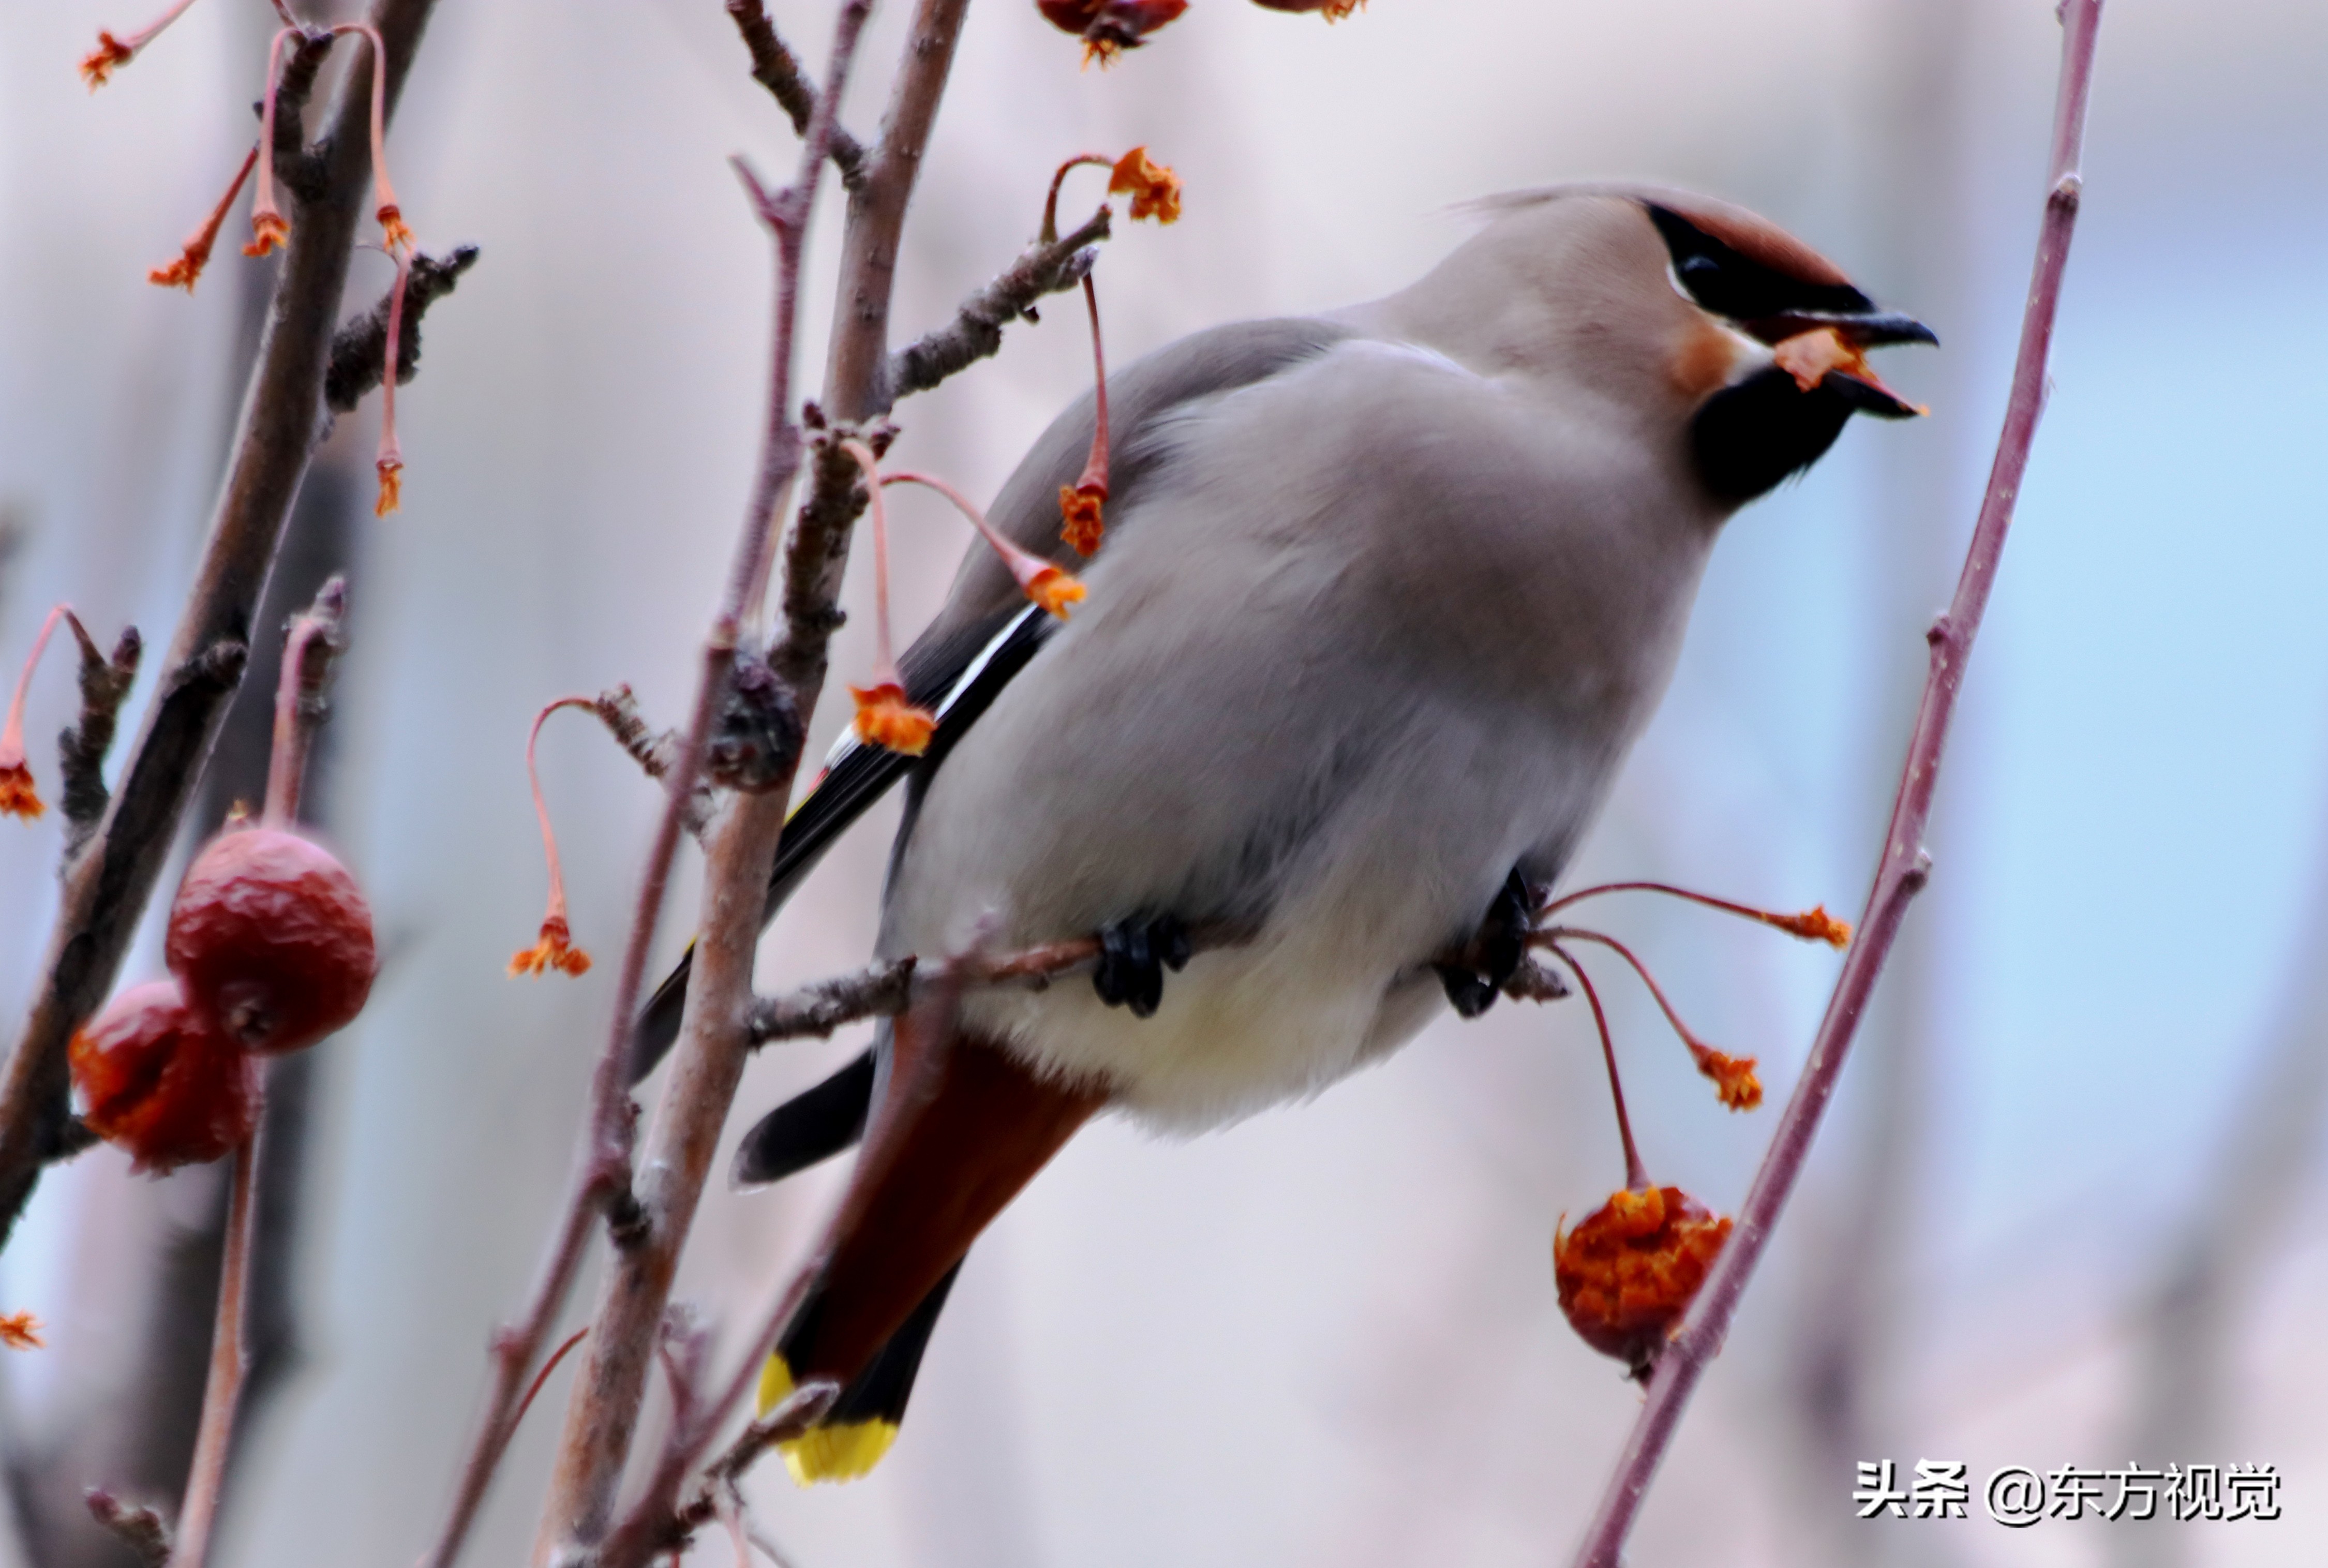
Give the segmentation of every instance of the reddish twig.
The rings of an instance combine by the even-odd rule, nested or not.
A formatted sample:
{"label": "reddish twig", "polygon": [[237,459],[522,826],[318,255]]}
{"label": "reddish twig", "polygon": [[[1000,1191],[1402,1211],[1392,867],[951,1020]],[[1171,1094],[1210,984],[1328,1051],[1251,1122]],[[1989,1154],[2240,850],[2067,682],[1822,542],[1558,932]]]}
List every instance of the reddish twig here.
{"label": "reddish twig", "polygon": [[219,1301],[196,1446],[171,1562],[174,1568],[203,1568],[224,1480],[239,1401],[248,1363],[245,1324],[254,1206],[253,1138],[247,1138],[235,1149]]}
{"label": "reddish twig", "polygon": [[1633,1135],[1614,1051],[1611,1031],[1596,990],[1581,963],[1554,943],[1545,947],[1574,974],[1591,1010],[1610,1083],[1626,1169],[1627,1189],[1636,1192],[1645,1191],[1651,1185]]}
{"label": "reddish twig", "polygon": [[587,1325],[573,1333],[554,1350],[544,1362],[517,1404],[510,1418],[510,1423],[512,1428],[520,1426],[549,1378],[568,1353],[577,1346],[589,1331]]}
{"label": "reddish twig", "polygon": [[281,664],[263,820],[272,825],[286,824],[296,820],[314,736],[329,711],[323,694],[342,644],[341,634],[346,602],[345,577],[335,575],[324,583],[308,609],[295,616],[289,627]]}
{"label": "reddish twig", "polygon": [[1929,859],[1922,846],[1942,755],[1970,650],[1989,598],[2045,397],[2048,355],[2081,187],[2079,169],[2101,0],[2066,0],[2061,11],[2064,40],[2049,166],[2049,189],[2004,426],[1974,534],[1951,606],[1929,632],[1930,667],[1865,912],[1801,1075],[1713,1271],[1657,1364],[1638,1417],[1574,1561],[1582,1568],[1615,1568],[1641,1504],[1698,1381],[1718,1350],[1777,1219],[1798,1180],[1871,993],[1912,898],[1929,877]]}
{"label": "reddish twig", "polygon": [[[791,769],[766,792],[743,794],[708,836],[701,922],[681,1033],[644,1163],[634,1239],[611,1269],[570,1403],[536,1545],[543,1561],[596,1545],[613,1525],[613,1509],[670,1288],[746,1054],[741,1023],[767,880],[792,781]],[[800,468],[803,437],[793,419],[791,385],[803,243],[868,0],[848,0],[837,17],[832,54],[793,184],[771,196],[738,165],[777,247],[776,292],[767,414],[757,476],[711,638],[690,738],[671,779],[674,799],[658,840],[676,842],[681,801],[701,762],[703,736],[722,696],[742,624],[762,578],[777,511]],[[803,724],[813,714],[846,537],[812,540],[804,519],[788,565],[785,601],[788,637],[812,649],[778,670],[793,687]],[[637,992],[629,972],[653,923],[643,917],[634,934],[599,1076],[613,1103],[629,1104],[622,1075]],[[865,188],[894,192],[899,219],[911,181],[896,185],[894,165],[917,163],[921,139],[892,141],[887,134]],[[909,95],[928,74],[931,51],[910,48],[898,91]],[[886,321],[887,272],[875,283],[845,266],[842,284],[861,300],[878,293]],[[835,580],[801,581],[801,550],[810,550]],[[938,52],[940,86],[953,38]]]}

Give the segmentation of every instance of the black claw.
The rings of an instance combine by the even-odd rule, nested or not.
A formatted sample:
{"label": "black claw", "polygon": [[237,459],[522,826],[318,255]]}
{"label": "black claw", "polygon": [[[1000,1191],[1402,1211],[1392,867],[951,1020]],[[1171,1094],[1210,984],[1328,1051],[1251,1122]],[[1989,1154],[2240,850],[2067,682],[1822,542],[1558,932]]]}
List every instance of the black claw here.
{"label": "black claw", "polygon": [[1094,974],[1094,990],[1108,1006],[1125,1006],[1137,1019],[1152,1017],[1160,1004],[1164,969],[1183,970],[1193,952],[1187,928],[1173,915],[1138,916],[1106,925],[1097,934],[1102,953]]}
{"label": "black claw", "polygon": [[1535,897],[1516,867],[1465,947],[1460,962],[1434,964],[1450,1004],[1465,1019],[1478,1017],[1493,1005],[1504,984],[1516,972],[1525,954],[1526,938],[1532,925]]}

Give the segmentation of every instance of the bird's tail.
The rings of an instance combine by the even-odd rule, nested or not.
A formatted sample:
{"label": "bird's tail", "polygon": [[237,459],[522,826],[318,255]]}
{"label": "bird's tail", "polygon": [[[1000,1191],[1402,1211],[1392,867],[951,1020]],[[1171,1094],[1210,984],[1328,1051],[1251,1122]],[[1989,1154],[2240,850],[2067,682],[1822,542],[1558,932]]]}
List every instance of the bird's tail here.
{"label": "bird's tail", "polygon": [[811,1378],[840,1382],[845,1392],[817,1429],[785,1446],[787,1462],[799,1480],[848,1479],[865,1473],[887,1451],[947,1290],[970,1244],[1106,1098],[1103,1088],[1043,1079],[991,1043],[959,1031],[951,1006],[932,1005],[898,1019],[887,1081],[880,1084],[857,1168],[814,1268],[817,1274],[764,1372],[760,1391],[764,1411]]}

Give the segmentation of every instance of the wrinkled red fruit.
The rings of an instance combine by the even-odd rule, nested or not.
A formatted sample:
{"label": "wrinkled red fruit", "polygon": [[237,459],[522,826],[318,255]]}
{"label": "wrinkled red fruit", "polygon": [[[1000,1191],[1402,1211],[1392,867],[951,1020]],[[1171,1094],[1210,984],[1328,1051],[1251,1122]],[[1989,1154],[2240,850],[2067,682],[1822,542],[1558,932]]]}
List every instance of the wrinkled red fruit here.
{"label": "wrinkled red fruit", "polygon": [[302,1049],[352,1020],[364,1006],[377,967],[371,911],[351,875],[329,852],[296,832],[267,827],[243,827],[222,831],[199,854],[184,878],[170,913],[164,956],[194,1006],[207,1010],[224,1030],[253,1050],[278,1053]]}
{"label": "wrinkled red fruit", "polygon": [[1036,0],[1038,11],[1062,31],[1089,37],[1112,48],[1136,47],[1142,37],[1176,19],[1186,11],[1188,0]]}
{"label": "wrinkled red fruit", "polygon": [[85,1104],[83,1119],[94,1132],[133,1155],[136,1169],[159,1175],[183,1164],[211,1161],[227,1154],[251,1134],[258,1118],[261,1093],[258,1061],[185,1000],[176,981],[159,981],[127,990],[72,1037],[69,1052],[72,1077]]}
{"label": "wrinkled red fruit", "polygon": [[1637,1377],[1643,1377],[1702,1284],[1733,1222],[1715,1216],[1676,1187],[1619,1192],[1571,1231],[1557,1233],[1553,1252],[1560,1308],[1580,1337],[1596,1350],[1626,1362]]}

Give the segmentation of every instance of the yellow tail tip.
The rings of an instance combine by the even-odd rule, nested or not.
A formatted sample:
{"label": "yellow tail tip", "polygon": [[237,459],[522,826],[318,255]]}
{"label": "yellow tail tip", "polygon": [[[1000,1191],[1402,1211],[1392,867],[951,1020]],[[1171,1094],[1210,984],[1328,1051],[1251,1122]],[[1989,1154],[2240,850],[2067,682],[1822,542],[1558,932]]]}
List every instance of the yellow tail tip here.
{"label": "yellow tail tip", "polygon": [[[817,1483],[852,1480],[870,1473],[896,1441],[898,1428],[894,1422],[877,1419],[818,1427],[778,1446],[795,1482],[804,1487]],[[764,1415],[790,1396],[796,1385],[783,1355],[774,1353],[765,1365],[758,1386],[757,1409]]]}

